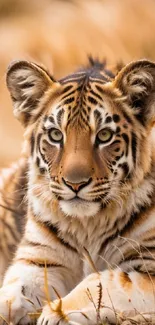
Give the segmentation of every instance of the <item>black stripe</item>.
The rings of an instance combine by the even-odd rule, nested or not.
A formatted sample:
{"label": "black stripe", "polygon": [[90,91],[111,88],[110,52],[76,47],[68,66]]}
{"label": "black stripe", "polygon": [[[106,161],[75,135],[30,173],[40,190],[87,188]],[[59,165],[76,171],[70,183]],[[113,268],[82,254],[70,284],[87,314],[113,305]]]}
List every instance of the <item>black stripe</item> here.
{"label": "black stripe", "polygon": [[39,135],[38,133],[37,142],[37,148],[40,154],[42,159],[44,162],[45,163],[47,164],[48,162],[45,157],[41,151],[40,143],[42,135],[42,133],[40,133]]}
{"label": "black stripe", "polygon": [[97,98],[103,102],[103,98],[97,93],[93,91],[95,90],[91,89],[90,92],[91,94],[97,97]]}
{"label": "black stripe", "polygon": [[141,205],[143,206],[138,206],[137,204],[137,209],[139,209],[139,212],[134,212],[132,213],[128,222],[119,234],[121,236],[123,236],[123,233],[130,230],[133,226],[134,225],[134,221],[135,221],[139,218],[141,218],[141,214],[145,213],[148,210],[149,206],[148,204],[145,204],[145,206]]}
{"label": "black stripe", "polygon": [[117,148],[113,151],[118,152],[120,151],[120,148]]}
{"label": "black stripe", "polygon": [[82,120],[86,126],[87,122],[88,124],[88,116],[83,115],[85,114],[80,114],[80,120],[78,122],[79,124]]}
{"label": "black stripe", "polygon": [[124,134],[123,132],[122,137],[126,143],[126,157],[128,154],[129,140],[129,138],[127,134],[125,132]]}
{"label": "black stripe", "polygon": [[77,253],[77,252],[76,248],[72,246],[66,241],[61,237],[60,232],[58,228],[52,224],[48,222],[44,222],[43,224],[53,233],[55,234],[60,241],[62,245],[63,245],[67,248]]}
{"label": "black stripe", "polygon": [[[32,115],[30,114],[32,109],[34,110],[38,108],[37,103],[38,105],[38,99],[36,100],[32,98],[31,97],[27,98],[27,94],[26,96],[23,96],[23,101],[25,101],[24,106],[23,104],[23,108],[29,108],[30,112],[29,110],[30,117]],[[25,115],[25,112],[24,113]]]}
{"label": "black stripe", "polygon": [[65,86],[63,90],[63,94],[64,94],[73,88],[73,85],[68,85],[66,86]]}
{"label": "black stripe", "polygon": [[116,161],[120,160],[120,157],[121,159],[124,155],[124,150],[120,155],[116,156],[115,159]]}
{"label": "black stripe", "polygon": [[69,83],[73,82],[77,83],[81,81],[81,80],[85,78],[85,71],[81,71],[81,73],[75,74],[77,73],[69,75],[59,80],[59,82],[62,84],[66,84],[64,83],[71,82]]}
{"label": "black stripe", "polygon": [[22,243],[21,241],[21,246],[26,246],[39,247],[39,248],[41,247],[48,248],[52,248],[50,246],[42,244],[41,243],[32,241],[26,238],[23,238]]}
{"label": "black stripe", "polygon": [[129,257],[122,260],[122,263],[126,263],[132,261],[130,262],[135,262],[140,261],[138,262],[142,265],[140,266],[144,266],[143,260],[145,261],[149,260],[147,261],[153,261],[155,264],[155,257],[147,256],[144,255],[140,256],[140,255],[136,257],[135,257],[133,252],[133,257],[132,259],[132,255]]}
{"label": "black stripe", "polygon": [[36,159],[36,164],[39,169],[40,166],[40,158],[38,156]]}
{"label": "black stripe", "polygon": [[97,124],[98,129],[101,125],[102,121],[102,116],[100,112],[96,109],[94,111],[94,117],[97,123]]}
{"label": "black stripe", "polygon": [[[37,262],[30,260],[28,260],[28,263],[32,265],[34,265],[38,267],[43,268],[48,267],[46,268],[57,267],[65,267],[61,264],[55,263],[45,263],[47,262],[42,263],[35,261]],[[27,259],[24,260],[27,261]],[[19,260],[20,262],[20,259]]]}
{"label": "black stripe", "polygon": [[37,147],[39,147],[40,143],[40,138],[41,140],[42,133],[39,133],[37,137],[36,144],[37,142]]}
{"label": "black stripe", "polygon": [[[118,230],[117,225],[118,220],[116,220],[114,226],[113,225],[114,232],[111,236],[105,239],[101,245],[100,249],[98,253],[100,255],[105,247],[106,247],[109,242],[114,240],[115,238],[119,236],[121,237],[125,237],[124,234],[126,231],[130,231],[130,230],[133,226],[135,221],[139,219],[137,218],[141,218],[141,214],[146,212],[150,206],[145,204],[145,206],[137,206],[137,210],[139,207],[139,212],[134,212],[130,215],[130,219],[128,221],[124,226],[122,229],[123,230]],[[121,247],[119,244],[119,248]],[[123,244],[124,246],[124,241]],[[125,217],[124,218],[125,220]],[[123,218],[122,219],[123,221]]]}
{"label": "black stripe", "polygon": [[30,139],[31,155],[32,156],[33,155],[35,144],[35,139],[33,131]]}
{"label": "black stripe", "polygon": [[74,95],[76,91],[82,87],[78,87],[80,88],[74,89],[70,92],[67,94],[63,94],[62,98],[61,96],[61,100],[62,102],[65,98],[66,100],[68,96],[69,98],[73,93]]}
{"label": "black stripe", "polygon": [[66,94],[63,93],[63,97],[62,95],[61,100],[65,99],[67,97],[71,96],[71,95],[76,93],[74,92],[77,92],[81,90],[82,90],[82,86],[80,84],[80,86],[74,89],[70,92]]}
{"label": "black stripe", "polygon": [[34,87],[34,83],[30,82],[24,82],[26,83],[21,83],[23,84],[19,87],[23,89],[24,88],[25,89]]}
{"label": "black stripe", "polygon": [[64,113],[64,109],[63,109],[59,110],[59,112],[57,114],[57,122],[60,127],[61,127],[62,120]]}
{"label": "black stripe", "polygon": [[51,123],[55,124],[55,121],[53,116],[49,116],[48,118]]}
{"label": "black stripe", "polygon": [[[151,260],[153,260],[155,263],[155,247],[151,247],[143,246],[138,247],[138,242],[137,244],[137,247],[135,247],[135,251],[133,247],[133,251],[131,246],[131,251],[127,252],[127,257],[125,257],[122,261],[122,262],[127,261],[134,260],[141,258],[141,262],[143,258],[145,261],[146,259]],[[128,239],[129,241],[130,243],[130,239]],[[131,239],[131,243],[132,245],[132,241]]]}
{"label": "black stripe", "polygon": [[79,115],[79,110],[75,108],[78,108],[76,107],[74,108],[74,112],[70,117],[70,119],[69,117],[67,123],[66,127],[68,127],[70,123],[73,123],[78,115]]}
{"label": "black stripe", "polygon": [[[155,275],[155,259],[153,258],[144,256],[142,257],[139,256],[139,257],[131,259],[130,258],[128,259],[122,260],[120,264],[119,265],[120,268],[124,269],[128,272],[133,271],[133,269],[138,272],[145,274]],[[148,262],[147,265],[144,263]],[[134,264],[135,262],[135,266]]]}
{"label": "black stripe", "polygon": [[27,126],[29,123],[31,119],[32,121],[32,115],[28,112],[25,111],[23,115],[22,116],[24,125]]}
{"label": "black stripe", "polygon": [[132,124],[132,120],[128,114],[126,113],[128,112],[122,111],[124,117],[127,121],[128,123]]}
{"label": "black stripe", "polygon": [[116,129],[116,134],[119,133],[120,133],[121,129],[118,125]]}
{"label": "black stripe", "polygon": [[74,97],[71,97],[67,98],[67,99],[63,101],[63,105],[66,105],[71,103],[76,99]]}
{"label": "black stripe", "polygon": [[[96,89],[102,94],[105,94],[105,90],[101,87],[102,86],[96,85]],[[107,79],[106,81],[108,81]]]}
{"label": "black stripe", "polygon": [[132,145],[131,143],[132,147],[132,154],[134,165],[136,164],[136,160],[137,148],[137,138],[135,134],[135,133],[132,132]]}
{"label": "black stripe", "polygon": [[112,145],[115,144],[119,143],[119,145],[121,141],[120,140],[116,140],[112,142]]}
{"label": "black stripe", "polygon": [[34,264],[41,268],[45,268],[45,264],[47,268],[56,267],[63,267],[63,265],[54,263],[48,263],[44,264],[38,263],[33,262],[33,263],[30,264]]}
{"label": "black stripe", "polygon": [[123,169],[125,178],[128,177],[129,179],[129,168],[128,164],[124,162],[124,163],[118,165],[118,167],[121,167]]}
{"label": "black stripe", "polygon": [[96,88],[102,95],[104,92],[104,90],[101,86],[97,85],[96,84]]}
{"label": "black stripe", "polygon": [[136,266],[133,267],[132,265],[132,268],[135,268],[133,269],[139,273],[145,274],[143,273],[148,274],[149,272],[149,275],[155,275],[155,267],[153,270],[148,268],[148,264],[145,269],[145,264],[141,265],[143,264]]}
{"label": "black stripe", "polygon": [[88,96],[88,101],[92,104],[97,105],[98,102],[97,101],[94,97],[90,96]]}

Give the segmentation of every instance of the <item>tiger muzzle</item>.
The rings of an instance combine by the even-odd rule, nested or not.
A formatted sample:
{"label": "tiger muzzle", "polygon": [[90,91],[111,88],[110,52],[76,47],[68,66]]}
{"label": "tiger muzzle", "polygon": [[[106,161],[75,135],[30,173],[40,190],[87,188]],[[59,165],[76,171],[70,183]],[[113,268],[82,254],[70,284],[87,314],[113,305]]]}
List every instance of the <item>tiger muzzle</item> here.
{"label": "tiger muzzle", "polygon": [[90,179],[85,179],[85,180],[78,183],[74,183],[67,180],[63,178],[62,179],[65,185],[69,187],[71,190],[77,194],[80,190],[91,183],[92,179],[92,177],[88,178]]}

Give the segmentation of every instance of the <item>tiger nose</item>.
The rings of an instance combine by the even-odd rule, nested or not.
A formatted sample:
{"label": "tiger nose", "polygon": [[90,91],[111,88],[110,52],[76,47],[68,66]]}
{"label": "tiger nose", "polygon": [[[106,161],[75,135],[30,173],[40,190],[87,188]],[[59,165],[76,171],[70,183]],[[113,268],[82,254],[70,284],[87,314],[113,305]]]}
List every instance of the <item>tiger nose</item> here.
{"label": "tiger nose", "polygon": [[88,185],[89,185],[92,179],[91,176],[89,179],[82,181],[78,183],[74,183],[67,180],[63,178],[63,182],[66,183],[64,184],[70,188],[76,193],[83,188]]}

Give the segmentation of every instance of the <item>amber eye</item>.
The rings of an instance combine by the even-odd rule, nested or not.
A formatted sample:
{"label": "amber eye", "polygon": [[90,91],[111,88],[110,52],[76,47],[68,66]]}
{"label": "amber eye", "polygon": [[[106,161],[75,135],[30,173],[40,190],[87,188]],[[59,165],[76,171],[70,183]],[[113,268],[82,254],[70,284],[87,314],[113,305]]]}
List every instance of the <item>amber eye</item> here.
{"label": "amber eye", "polygon": [[111,140],[113,133],[114,132],[110,129],[107,128],[100,130],[97,135],[97,140],[102,143],[105,143]]}
{"label": "amber eye", "polygon": [[55,128],[53,128],[49,130],[48,134],[51,141],[57,142],[61,142],[63,138],[63,135],[61,131]]}

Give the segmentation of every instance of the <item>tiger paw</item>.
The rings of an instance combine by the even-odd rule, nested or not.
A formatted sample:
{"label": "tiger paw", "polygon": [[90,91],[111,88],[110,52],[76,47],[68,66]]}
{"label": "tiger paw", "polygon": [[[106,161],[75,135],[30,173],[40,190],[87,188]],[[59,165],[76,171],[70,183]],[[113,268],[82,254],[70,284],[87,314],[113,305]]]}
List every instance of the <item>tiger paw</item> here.
{"label": "tiger paw", "polygon": [[39,319],[38,320],[37,325],[82,325],[94,325],[94,323],[87,315],[84,311],[80,310],[71,310],[65,311],[60,308],[59,308],[58,304],[54,306],[54,305],[52,302],[50,305],[46,305],[43,309],[43,311]]}
{"label": "tiger paw", "polygon": [[28,313],[33,311],[34,313],[34,305],[30,300],[26,298],[22,291],[23,288],[20,283],[15,283],[17,284],[10,284],[5,286],[0,289],[0,325],[8,323],[12,323],[15,325],[19,323],[22,324],[28,324],[28,320],[29,316],[27,315]]}

